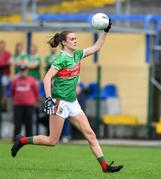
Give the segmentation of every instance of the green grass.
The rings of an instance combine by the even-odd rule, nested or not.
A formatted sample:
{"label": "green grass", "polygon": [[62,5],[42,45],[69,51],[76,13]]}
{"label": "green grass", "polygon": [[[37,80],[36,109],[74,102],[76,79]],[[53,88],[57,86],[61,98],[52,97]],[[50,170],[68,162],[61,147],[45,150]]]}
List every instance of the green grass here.
{"label": "green grass", "polygon": [[59,145],[55,147],[51,148],[47,147],[29,145],[24,147],[18,154],[15,158],[11,158],[10,152],[11,144],[2,142],[0,144],[0,179],[12,178],[16,179],[19,178],[24,178],[31,179],[29,178],[42,179],[50,178],[55,179],[111,179],[152,179],[161,178],[161,148],[133,147],[128,147],[102,146],[106,158],[110,161],[115,160],[115,164],[123,164],[124,168],[121,172],[113,174],[106,174],[102,172],[98,163],[87,145]]}

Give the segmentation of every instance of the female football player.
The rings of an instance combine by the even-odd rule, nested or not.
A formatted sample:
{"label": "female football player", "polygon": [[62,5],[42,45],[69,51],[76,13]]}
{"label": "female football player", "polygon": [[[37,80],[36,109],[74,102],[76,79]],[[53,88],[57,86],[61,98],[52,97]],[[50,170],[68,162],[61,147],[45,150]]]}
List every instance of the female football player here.
{"label": "female football player", "polygon": [[[12,156],[15,157],[19,149],[26,144],[44,145],[49,146],[54,146],[58,143],[64,123],[65,118],[69,117],[70,121],[84,136],[87,140],[89,144],[90,148],[92,152],[95,156],[100,164],[103,172],[116,172],[120,171],[123,167],[122,165],[116,166],[112,166],[113,161],[110,165],[105,159],[102,150],[99,144],[95,134],[91,127],[85,114],[81,108],[77,100],[76,93],[76,88],[79,77],[80,71],[80,63],[82,59],[86,57],[91,55],[100,50],[110,29],[112,24],[110,19],[108,27],[103,31],[98,39],[95,44],[90,47],[86,48],[82,50],[76,50],[76,45],[77,41],[75,33],[71,31],[64,31],[60,33],[56,33],[53,38],[49,40],[49,43],[52,48],[56,48],[60,44],[62,47],[62,51],[56,57],[53,62],[51,67],[46,74],[44,80],[45,94],[46,92],[45,109],[46,113],[50,115],[49,125],[50,131],[49,136],[40,135],[31,137],[24,137],[20,135],[17,135],[15,142],[12,148]],[[54,76],[54,82],[52,80]]]}

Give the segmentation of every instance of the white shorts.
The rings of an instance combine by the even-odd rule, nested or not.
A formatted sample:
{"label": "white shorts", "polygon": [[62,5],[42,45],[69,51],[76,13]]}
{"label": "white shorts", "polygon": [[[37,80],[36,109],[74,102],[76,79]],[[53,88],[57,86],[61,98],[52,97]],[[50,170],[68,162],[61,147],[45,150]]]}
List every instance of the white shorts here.
{"label": "white shorts", "polygon": [[55,114],[56,114],[61,117],[63,118],[72,117],[73,117],[79,114],[82,110],[77,100],[77,99],[73,102],[68,102],[63,100],[59,100],[53,99],[53,100],[58,106],[55,110]]}

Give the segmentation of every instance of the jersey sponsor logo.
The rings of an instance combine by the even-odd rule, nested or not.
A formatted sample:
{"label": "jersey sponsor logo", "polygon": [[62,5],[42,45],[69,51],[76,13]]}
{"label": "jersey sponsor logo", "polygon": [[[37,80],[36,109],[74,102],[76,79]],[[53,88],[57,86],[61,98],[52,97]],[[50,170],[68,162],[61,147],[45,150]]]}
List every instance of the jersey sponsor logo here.
{"label": "jersey sponsor logo", "polygon": [[64,68],[59,71],[58,72],[58,77],[63,78],[68,78],[77,76],[80,72],[80,63],[75,66],[71,68]]}

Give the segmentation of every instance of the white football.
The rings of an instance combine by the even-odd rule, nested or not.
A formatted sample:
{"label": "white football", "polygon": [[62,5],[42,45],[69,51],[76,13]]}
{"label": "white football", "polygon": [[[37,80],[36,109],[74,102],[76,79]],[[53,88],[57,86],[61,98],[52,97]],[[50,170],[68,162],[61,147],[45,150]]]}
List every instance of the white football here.
{"label": "white football", "polygon": [[91,26],[98,30],[102,30],[106,28],[109,24],[109,18],[106,14],[102,13],[98,13],[94,15],[93,15],[91,23],[93,25]]}

